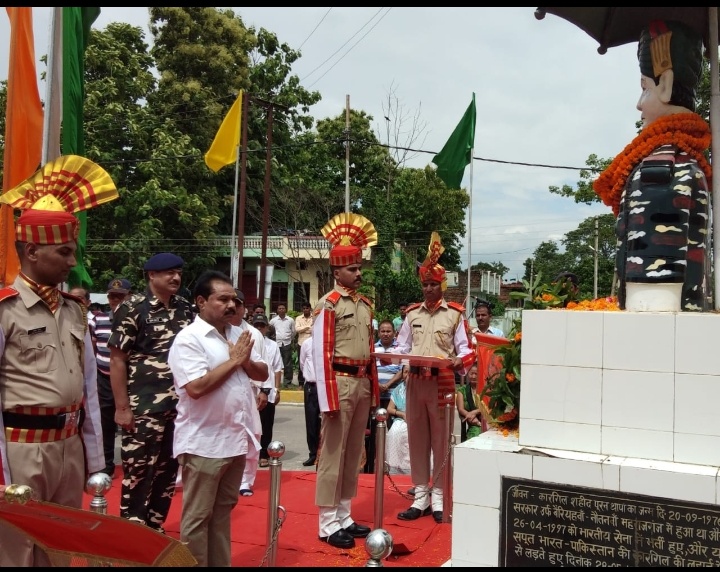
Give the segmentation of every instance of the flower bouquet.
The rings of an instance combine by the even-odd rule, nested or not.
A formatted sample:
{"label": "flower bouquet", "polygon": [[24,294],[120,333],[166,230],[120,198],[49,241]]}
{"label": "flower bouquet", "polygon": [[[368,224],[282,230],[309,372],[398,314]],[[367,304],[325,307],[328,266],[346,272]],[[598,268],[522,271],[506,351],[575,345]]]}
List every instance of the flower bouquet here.
{"label": "flower bouquet", "polygon": [[506,343],[496,346],[493,352],[493,359],[489,367],[484,386],[480,392],[486,421],[489,425],[505,432],[517,433],[519,421],[521,348],[522,335],[520,329],[520,321],[516,320]]}

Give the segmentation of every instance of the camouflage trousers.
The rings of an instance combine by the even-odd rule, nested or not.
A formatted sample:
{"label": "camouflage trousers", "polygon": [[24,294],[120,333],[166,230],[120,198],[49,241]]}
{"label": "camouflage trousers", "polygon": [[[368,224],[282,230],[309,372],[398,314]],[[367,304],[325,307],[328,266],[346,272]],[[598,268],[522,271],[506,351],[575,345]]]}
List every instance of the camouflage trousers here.
{"label": "camouflage trousers", "polygon": [[159,413],[135,416],[135,433],[122,430],[121,445],[121,455],[123,471],[120,506],[120,516],[129,520],[141,523],[161,532],[169,511],[174,493],[179,464],[173,455],[174,423],[177,413],[173,410]]}

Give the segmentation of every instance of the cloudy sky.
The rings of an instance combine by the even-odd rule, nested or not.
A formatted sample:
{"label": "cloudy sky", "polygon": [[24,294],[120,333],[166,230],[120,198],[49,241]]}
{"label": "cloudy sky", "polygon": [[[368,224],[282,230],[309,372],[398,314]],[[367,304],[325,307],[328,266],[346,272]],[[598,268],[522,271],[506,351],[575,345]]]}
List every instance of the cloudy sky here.
{"label": "cloudy sky", "polygon": [[[442,148],[476,93],[477,121],[473,164],[466,169],[463,187],[472,187],[472,221],[462,254],[464,264],[500,261],[511,269],[504,278],[513,280],[523,275],[523,263],[543,240],[558,239],[588,217],[609,212],[605,205],[585,206],[549,193],[548,186],[575,185],[588,156],[613,157],[634,138],[640,82],[634,43],[597,53],[597,42],[571,24],[551,14],[538,22],[532,8],[232,8],[248,26],[265,27],[303,55],[292,70],[306,88],[320,91],[323,100],[311,110],[316,119],[343,114],[348,95],[351,107],[372,114],[380,141],[387,142],[385,114],[389,94],[396,98],[407,115],[419,115],[425,133],[412,147],[421,150],[413,155],[408,166],[422,168]],[[123,21],[147,30],[148,8],[104,8],[94,26],[101,30],[110,22]],[[50,8],[34,8],[36,57],[47,53]],[[6,17],[0,17],[0,80],[7,77],[9,29]],[[429,229],[418,229],[419,236],[430,235]],[[39,87],[44,99],[45,85]]]}

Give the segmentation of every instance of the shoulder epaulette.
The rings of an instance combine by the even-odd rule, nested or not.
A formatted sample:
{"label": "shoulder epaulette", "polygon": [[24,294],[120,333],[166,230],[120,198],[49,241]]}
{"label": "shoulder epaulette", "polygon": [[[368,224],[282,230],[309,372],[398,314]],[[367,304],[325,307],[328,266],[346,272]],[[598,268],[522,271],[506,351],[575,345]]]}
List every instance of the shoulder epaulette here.
{"label": "shoulder epaulette", "polygon": [[359,298],[365,302],[368,306],[372,307],[372,303],[370,299],[362,295],[359,295]]}
{"label": "shoulder epaulette", "polygon": [[122,304],[126,305],[131,308],[137,304],[144,302],[147,298],[144,293],[133,294],[129,299],[123,301]]}
{"label": "shoulder epaulette", "polygon": [[406,314],[409,311],[416,309],[422,306],[422,303],[420,302],[416,302],[418,303],[413,303],[407,306],[406,310]]}
{"label": "shoulder epaulette", "polygon": [[60,291],[60,294],[66,299],[76,302],[79,306],[83,317],[84,329],[86,332],[88,328],[88,308],[85,304],[82,298],[76,296],[64,291]]}
{"label": "shoulder epaulette", "polygon": [[465,311],[465,307],[461,304],[451,301],[447,301],[448,307],[449,307],[454,309],[462,313],[466,312]]}
{"label": "shoulder epaulette", "polygon": [[60,293],[64,298],[72,300],[82,305],[84,305],[83,299],[77,296],[76,296],[64,291],[60,291]]}
{"label": "shoulder epaulette", "polygon": [[340,292],[336,290],[331,291],[326,298],[326,302],[328,302],[332,304],[333,305],[337,304],[341,297],[342,296]]}
{"label": "shoulder epaulette", "polygon": [[0,303],[4,300],[13,298],[19,294],[19,292],[13,288],[9,287],[5,287],[0,290]]}

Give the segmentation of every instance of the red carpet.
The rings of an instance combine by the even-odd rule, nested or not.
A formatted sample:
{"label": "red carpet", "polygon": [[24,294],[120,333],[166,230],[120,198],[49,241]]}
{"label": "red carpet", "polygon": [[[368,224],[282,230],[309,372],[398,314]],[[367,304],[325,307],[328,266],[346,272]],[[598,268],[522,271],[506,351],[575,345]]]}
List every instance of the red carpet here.
{"label": "red carpet", "polygon": [[[365,566],[369,558],[362,539],[357,539],[355,548],[348,550],[337,549],[318,540],[318,513],[315,504],[315,471],[282,471],[279,504],[286,510],[286,518],[279,533],[275,564],[284,567],[302,566],[312,567]],[[389,477],[385,477],[384,513],[383,526],[393,537],[394,552],[382,563],[386,566],[439,567],[450,559],[451,547],[451,524],[436,524],[430,515],[413,521],[399,521],[396,514],[410,506],[411,501],[404,498],[391,486]],[[232,522],[233,566],[267,566],[267,562],[263,562],[266,550],[267,520],[267,509],[269,502],[269,470],[262,469],[258,472],[253,496],[239,498]],[[353,501],[353,518],[359,523],[373,527],[375,474],[360,474],[358,495]],[[182,501],[182,488],[176,492],[166,525],[167,534],[178,539]],[[117,476],[107,496],[109,514],[118,515],[121,478]],[[392,480],[404,493],[411,485],[409,475],[393,475]],[[91,497],[87,494],[83,507],[88,508]]]}

